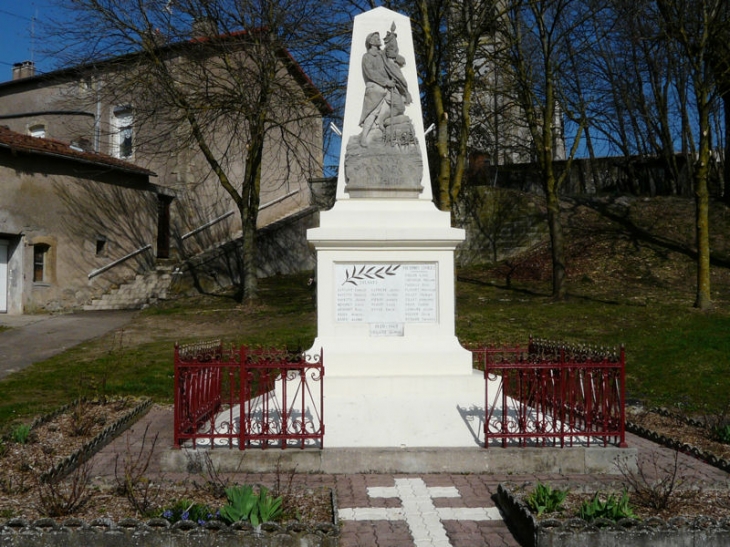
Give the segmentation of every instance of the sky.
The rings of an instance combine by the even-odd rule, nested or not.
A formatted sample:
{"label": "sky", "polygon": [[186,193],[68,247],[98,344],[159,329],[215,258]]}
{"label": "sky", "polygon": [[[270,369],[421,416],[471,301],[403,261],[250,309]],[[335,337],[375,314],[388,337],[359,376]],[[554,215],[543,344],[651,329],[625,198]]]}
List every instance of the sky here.
{"label": "sky", "polygon": [[34,0],[30,2],[11,0],[0,0],[0,82],[12,79],[12,67],[14,63],[30,60],[35,61],[38,72],[45,72],[53,69],[52,61],[43,57],[39,52],[42,38],[43,21],[48,19],[51,12],[50,3],[46,0]]}

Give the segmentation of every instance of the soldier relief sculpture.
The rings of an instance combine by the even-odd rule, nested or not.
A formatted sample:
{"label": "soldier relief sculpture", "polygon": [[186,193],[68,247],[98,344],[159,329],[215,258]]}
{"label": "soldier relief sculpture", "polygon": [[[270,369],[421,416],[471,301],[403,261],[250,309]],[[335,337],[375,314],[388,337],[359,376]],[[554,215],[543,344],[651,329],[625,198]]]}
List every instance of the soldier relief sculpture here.
{"label": "soldier relief sculpture", "polygon": [[347,147],[345,160],[346,190],[351,197],[394,198],[417,197],[422,190],[421,183],[423,164],[412,121],[406,113],[406,107],[414,101],[402,70],[407,60],[399,53],[395,23],[382,40],[379,32],[371,32],[366,39],[366,52],[363,56],[361,64],[365,90],[359,124],[362,129],[361,134],[350,137]]}

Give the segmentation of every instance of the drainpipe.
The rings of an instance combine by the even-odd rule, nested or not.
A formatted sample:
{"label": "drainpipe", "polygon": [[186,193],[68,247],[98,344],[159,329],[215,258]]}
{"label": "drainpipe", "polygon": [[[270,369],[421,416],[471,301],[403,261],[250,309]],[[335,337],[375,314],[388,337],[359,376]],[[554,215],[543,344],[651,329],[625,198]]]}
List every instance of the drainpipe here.
{"label": "drainpipe", "polygon": [[94,76],[94,84],[96,104],[96,113],[94,123],[94,151],[99,153],[100,149],[100,124],[101,112],[100,87],[99,79]]}

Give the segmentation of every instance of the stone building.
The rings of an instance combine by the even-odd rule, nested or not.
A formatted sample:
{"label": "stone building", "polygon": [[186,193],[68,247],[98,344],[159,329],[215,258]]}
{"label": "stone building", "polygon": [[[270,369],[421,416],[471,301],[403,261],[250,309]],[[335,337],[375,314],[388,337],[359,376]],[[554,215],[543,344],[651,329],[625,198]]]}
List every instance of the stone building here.
{"label": "stone building", "polygon": [[164,255],[169,245],[169,204],[174,196],[170,190],[150,182],[153,172],[105,154],[89,152],[54,139],[30,137],[0,126],[0,311],[13,314],[63,310],[78,308],[122,281],[152,267],[158,255]]}
{"label": "stone building", "polygon": [[[242,224],[236,204],[223,188],[200,150],[181,137],[185,129],[180,121],[159,121],[149,117],[149,110],[140,115],[149,98],[138,95],[135,91],[110,93],[120,71],[135,70],[135,53],[124,57],[38,75],[31,62],[18,63],[13,68],[12,79],[0,84],[0,124],[19,134],[69,143],[74,149],[100,157],[104,155],[132,166],[141,173],[156,174],[155,184],[169,190],[160,194],[158,206],[169,213],[169,248],[159,248],[153,240],[151,257],[193,262],[197,256],[222,247],[234,248],[241,235]],[[282,109],[274,131],[267,133],[263,149],[257,226],[262,232],[261,244],[266,251],[265,262],[261,264],[261,274],[284,273],[313,267],[313,259],[307,247],[304,232],[315,220],[316,211],[309,182],[323,175],[323,119],[332,109],[285,48],[273,44],[282,82],[277,86],[291,96],[288,105],[296,104],[296,111]],[[245,170],[245,144],[239,136],[222,126],[210,142],[223,159],[234,183],[240,181]],[[200,39],[160,45],[159,50],[173,66],[183,67],[191,55],[200,55]],[[243,33],[215,37],[244,59],[239,66],[245,67],[247,42]],[[14,228],[5,237],[20,238],[20,228]],[[198,80],[188,77],[188,86],[202,85]],[[7,201],[0,202],[0,215],[5,214]],[[286,142],[286,135],[296,135],[295,143]],[[275,239],[281,236],[287,240],[281,243]]]}

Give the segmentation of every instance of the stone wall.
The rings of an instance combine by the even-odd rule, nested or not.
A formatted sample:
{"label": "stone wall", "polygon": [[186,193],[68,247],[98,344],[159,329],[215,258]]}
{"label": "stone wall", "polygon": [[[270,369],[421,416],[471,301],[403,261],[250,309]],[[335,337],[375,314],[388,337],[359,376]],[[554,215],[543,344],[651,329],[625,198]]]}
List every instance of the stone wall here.
{"label": "stone wall", "polygon": [[[560,194],[566,196],[576,195],[613,194],[617,195],[628,194],[642,196],[671,195],[692,196],[691,180],[686,156],[678,154],[674,157],[678,174],[674,177],[666,161],[657,157],[611,157],[591,159],[577,159],[573,161],[569,175],[564,185],[560,189]],[[469,186],[491,186],[516,190],[536,194],[542,194],[538,166],[534,163],[493,166],[474,161],[469,174]],[[722,191],[722,180],[721,163],[715,162],[711,167],[710,191],[712,195],[720,196]],[[567,166],[567,161],[555,161],[556,176],[560,175]]]}

